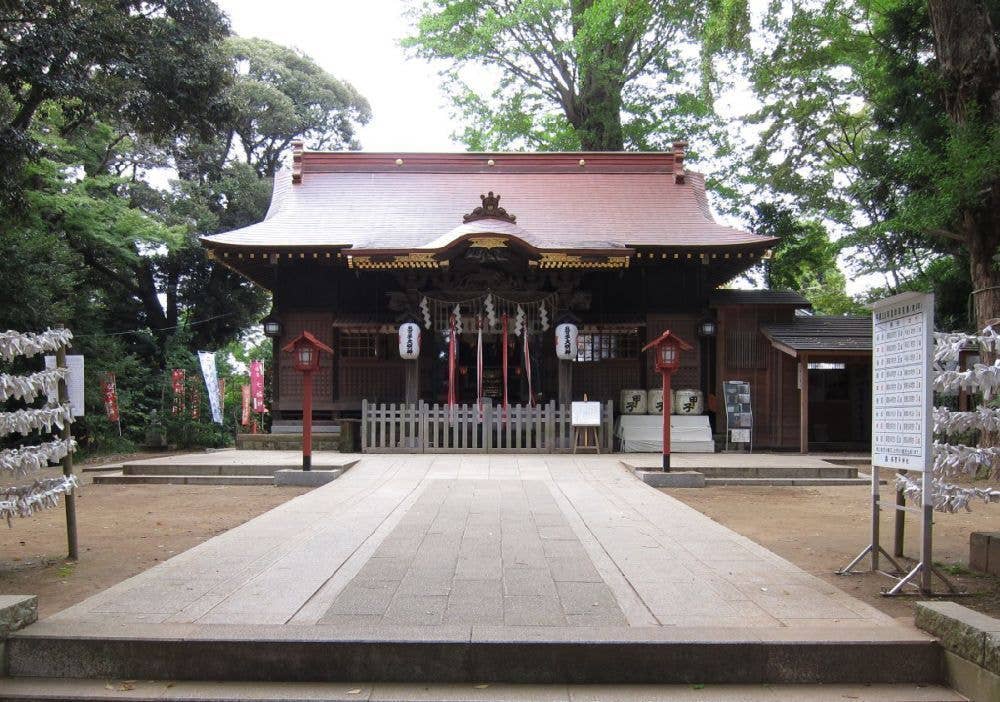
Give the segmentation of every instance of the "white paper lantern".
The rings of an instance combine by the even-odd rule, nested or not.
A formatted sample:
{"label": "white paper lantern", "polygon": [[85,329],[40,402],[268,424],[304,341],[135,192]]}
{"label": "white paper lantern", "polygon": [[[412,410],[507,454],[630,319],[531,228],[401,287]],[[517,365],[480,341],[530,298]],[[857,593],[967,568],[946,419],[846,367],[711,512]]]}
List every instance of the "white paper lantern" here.
{"label": "white paper lantern", "polygon": [[421,333],[419,325],[412,322],[408,322],[400,325],[398,334],[399,336],[399,354],[402,359],[407,360],[413,360],[419,358],[420,346],[420,337]]}
{"label": "white paper lantern", "polygon": [[557,325],[555,332],[556,355],[561,360],[572,360],[576,357],[577,353],[578,327],[574,324],[568,322]]}

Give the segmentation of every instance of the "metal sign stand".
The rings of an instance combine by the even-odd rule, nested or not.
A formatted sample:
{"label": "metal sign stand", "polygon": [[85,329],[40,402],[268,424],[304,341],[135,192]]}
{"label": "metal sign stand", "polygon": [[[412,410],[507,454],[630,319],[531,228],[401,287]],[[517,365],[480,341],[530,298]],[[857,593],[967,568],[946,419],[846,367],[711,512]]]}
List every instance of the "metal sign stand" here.
{"label": "metal sign stand", "polygon": [[[898,581],[881,594],[888,596],[898,595],[906,586],[917,587],[923,595],[932,595],[932,577],[937,575],[953,593],[956,587],[933,565],[932,550],[933,510],[932,487],[933,450],[932,435],[932,380],[934,295],[910,292],[888,298],[873,304],[873,418],[871,492],[872,500],[871,541],[859,555],[836,574],[849,575],[867,555],[871,554],[871,572],[879,572]],[[921,512],[921,540],[919,562],[907,573],[880,544],[880,468],[922,471],[922,506],[918,508],[887,501],[887,506],[894,510]],[[898,570],[896,575],[878,569],[881,554]]]}

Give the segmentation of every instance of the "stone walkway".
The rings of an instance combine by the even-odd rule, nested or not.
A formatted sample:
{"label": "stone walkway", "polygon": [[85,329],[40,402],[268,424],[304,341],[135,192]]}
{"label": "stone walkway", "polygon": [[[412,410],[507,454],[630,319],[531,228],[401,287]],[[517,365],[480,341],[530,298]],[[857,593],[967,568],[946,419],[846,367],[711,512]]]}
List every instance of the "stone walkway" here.
{"label": "stone walkway", "polygon": [[[511,455],[368,455],[340,479],[300,497],[52,617],[49,621],[255,625],[380,625],[452,628],[456,626],[539,627],[656,627],[822,629],[894,624],[893,620],[679,502],[637,481],[614,457]],[[778,518],[762,510],[761,519]]]}

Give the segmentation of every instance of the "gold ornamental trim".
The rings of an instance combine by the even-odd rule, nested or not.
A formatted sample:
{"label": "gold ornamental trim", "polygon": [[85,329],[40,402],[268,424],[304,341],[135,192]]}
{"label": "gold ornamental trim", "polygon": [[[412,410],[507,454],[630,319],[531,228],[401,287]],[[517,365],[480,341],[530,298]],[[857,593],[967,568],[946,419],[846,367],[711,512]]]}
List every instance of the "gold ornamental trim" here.
{"label": "gold ornamental trim", "polygon": [[541,258],[534,264],[541,268],[545,269],[564,268],[589,269],[610,269],[625,268],[629,266],[629,256],[615,256],[595,257],[555,252],[541,253]]}
{"label": "gold ornamental trim", "polygon": [[384,269],[436,269],[442,267],[442,263],[434,258],[434,252],[412,252],[407,254],[382,257],[368,256],[347,256],[349,268],[363,270]]}

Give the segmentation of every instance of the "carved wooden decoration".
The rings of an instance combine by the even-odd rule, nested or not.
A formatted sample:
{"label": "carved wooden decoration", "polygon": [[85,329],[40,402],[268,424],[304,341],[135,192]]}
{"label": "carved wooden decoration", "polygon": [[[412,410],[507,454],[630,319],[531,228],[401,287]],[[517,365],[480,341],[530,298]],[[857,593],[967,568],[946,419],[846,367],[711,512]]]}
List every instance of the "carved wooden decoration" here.
{"label": "carved wooden decoration", "polygon": [[503,208],[499,206],[500,194],[495,195],[491,190],[487,195],[481,195],[482,205],[474,209],[470,214],[464,215],[463,222],[466,223],[484,219],[495,219],[509,222],[510,223],[516,223],[516,216],[510,214]]}

